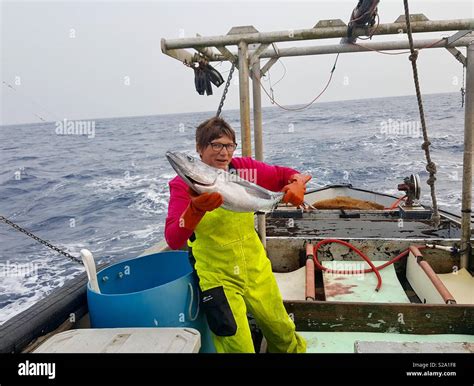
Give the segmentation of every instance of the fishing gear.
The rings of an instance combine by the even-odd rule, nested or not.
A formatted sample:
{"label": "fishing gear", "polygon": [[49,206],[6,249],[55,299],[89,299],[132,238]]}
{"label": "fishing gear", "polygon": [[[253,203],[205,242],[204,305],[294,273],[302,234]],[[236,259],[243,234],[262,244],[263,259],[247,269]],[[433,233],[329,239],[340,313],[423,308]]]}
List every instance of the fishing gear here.
{"label": "fishing gear", "polygon": [[196,91],[201,95],[207,94],[208,96],[213,94],[212,87],[212,83],[218,88],[224,81],[224,80],[220,73],[205,60],[201,60],[197,63],[193,63],[190,67],[192,67],[194,71],[195,75],[195,79],[194,79]]}
{"label": "fishing gear", "polygon": [[357,38],[353,36],[353,32],[355,28],[370,28],[374,26],[376,18],[378,15],[378,11],[377,7],[380,0],[359,0],[357,5],[352,12],[350,20],[348,24],[347,37],[343,38],[341,41],[342,44],[352,44],[356,42]]}

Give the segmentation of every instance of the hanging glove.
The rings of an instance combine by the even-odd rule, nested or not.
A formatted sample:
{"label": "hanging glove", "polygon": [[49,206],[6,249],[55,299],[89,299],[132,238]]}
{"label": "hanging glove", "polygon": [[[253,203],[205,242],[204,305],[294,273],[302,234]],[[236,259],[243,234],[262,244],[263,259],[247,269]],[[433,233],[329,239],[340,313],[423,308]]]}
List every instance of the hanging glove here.
{"label": "hanging glove", "polygon": [[195,75],[195,86],[196,90],[200,95],[204,95],[204,94],[206,90],[206,75],[199,66],[197,67],[193,67]]}
{"label": "hanging glove", "polygon": [[208,193],[198,194],[191,189],[188,190],[191,197],[191,201],[186,209],[183,213],[180,218],[180,224],[185,228],[189,230],[194,230],[203,217],[207,211],[211,211],[221,206],[223,202],[223,198],[221,194],[216,192]]}
{"label": "hanging glove", "polygon": [[286,203],[290,203],[296,206],[300,206],[304,201],[304,194],[306,190],[305,184],[312,178],[310,175],[294,174],[289,178],[289,184],[285,186],[282,190],[285,194],[282,200],[282,202]]}
{"label": "hanging glove", "polygon": [[205,76],[206,92],[206,93],[209,97],[209,95],[213,95],[211,80],[210,73],[207,71],[204,72]]}
{"label": "hanging glove", "polygon": [[208,63],[207,63],[206,67],[206,71],[209,75],[209,78],[212,83],[217,87],[224,83],[224,80],[219,72],[213,67]]}

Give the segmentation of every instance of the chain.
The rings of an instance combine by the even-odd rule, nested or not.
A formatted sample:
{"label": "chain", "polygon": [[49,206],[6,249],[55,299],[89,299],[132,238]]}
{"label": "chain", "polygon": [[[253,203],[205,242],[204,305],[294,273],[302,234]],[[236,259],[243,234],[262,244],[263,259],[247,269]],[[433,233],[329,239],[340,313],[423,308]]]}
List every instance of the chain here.
{"label": "chain", "polygon": [[461,92],[461,105],[462,109],[464,107],[465,97],[465,73],[466,67],[467,66],[463,65],[463,75],[462,86],[460,90]]}
{"label": "chain", "polygon": [[230,86],[230,82],[235,68],[235,64],[233,63],[226,83],[221,100],[216,114],[216,117],[219,117],[221,113],[229,86]]}
{"label": "chain", "polygon": [[432,162],[429,149],[430,143],[428,136],[424,113],[417,68],[416,61],[419,53],[414,48],[408,4],[408,0],[404,0],[405,16],[406,21],[408,38],[410,47],[411,55],[408,57],[412,64],[413,74],[417,97],[421,123],[423,132],[424,141],[421,148],[424,150],[427,163],[426,169],[429,173],[429,177],[426,183],[430,186],[433,209],[433,215],[432,217],[435,229],[440,225],[440,216],[438,210],[437,201],[435,192],[436,170],[436,164]]}
{"label": "chain", "polygon": [[42,244],[48,247],[70,259],[78,263],[83,265],[83,262],[77,258],[55,246],[33,234],[25,229],[9,220],[3,216],[0,215],[0,220],[11,226],[21,232],[32,238]]}

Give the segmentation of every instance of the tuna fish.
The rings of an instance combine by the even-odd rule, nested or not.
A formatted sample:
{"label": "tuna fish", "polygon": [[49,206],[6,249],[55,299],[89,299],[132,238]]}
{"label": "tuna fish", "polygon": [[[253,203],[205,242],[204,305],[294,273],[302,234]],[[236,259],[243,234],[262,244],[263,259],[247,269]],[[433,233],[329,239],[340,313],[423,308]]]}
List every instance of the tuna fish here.
{"label": "tuna fish", "polygon": [[200,194],[207,192],[217,192],[221,194],[224,202],[221,207],[225,209],[237,212],[269,212],[273,210],[281,200],[284,194],[280,192],[272,192],[242,178],[237,175],[224,170],[215,168],[206,164],[199,159],[185,153],[167,151],[166,156],[171,165],[176,172],[185,182],[190,188]]}

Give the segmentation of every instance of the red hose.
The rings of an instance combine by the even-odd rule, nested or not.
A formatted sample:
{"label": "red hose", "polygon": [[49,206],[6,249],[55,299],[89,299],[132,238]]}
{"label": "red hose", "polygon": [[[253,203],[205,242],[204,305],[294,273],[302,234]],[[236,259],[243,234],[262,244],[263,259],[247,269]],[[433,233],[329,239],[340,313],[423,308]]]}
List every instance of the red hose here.
{"label": "red hose", "polygon": [[317,267],[322,270],[333,273],[337,273],[337,270],[332,270],[321,265],[317,258],[317,252],[320,246],[329,243],[338,243],[346,246],[351,249],[364,259],[369,265],[375,273],[377,277],[378,283],[375,290],[378,291],[380,290],[382,284],[382,280],[379,272],[377,268],[373,264],[368,257],[352,245],[344,241],[336,239],[326,239],[319,242],[315,247],[314,254],[313,258]]}
{"label": "red hose", "polygon": [[[344,241],[336,239],[326,239],[319,242],[314,248],[313,258],[316,266],[321,270],[330,273],[343,274],[347,274],[348,272],[344,270],[333,270],[328,268],[321,265],[318,259],[317,254],[319,247],[322,245],[330,243],[338,243],[346,246],[356,252],[360,256],[368,263],[371,268],[366,269],[361,271],[351,272],[352,273],[365,273],[374,272],[377,276],[378,283],[376,289],[378,292],[382,284],[382,280],[379,272],[378,271],[399,260],[408,255],[409,248],[402,252],[394,258],[383,264],[377,267],[374,266],[370,259],[354,246]],[[419,246],[418,249],[424,249],[424,246]]]}
{"label": "red hose", "polygon": [[396,200],[390,207],[386,208],[383,209],[385,210],[391,210],[395,209],[402,200],[406,200],[407,196],[406,195]]}

